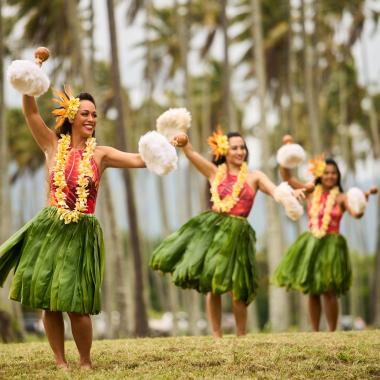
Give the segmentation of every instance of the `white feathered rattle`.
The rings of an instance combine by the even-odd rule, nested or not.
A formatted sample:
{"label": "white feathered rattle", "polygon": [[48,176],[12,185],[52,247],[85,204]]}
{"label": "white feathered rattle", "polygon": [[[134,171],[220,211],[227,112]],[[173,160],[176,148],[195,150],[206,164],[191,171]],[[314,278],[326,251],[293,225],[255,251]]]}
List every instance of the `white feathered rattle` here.
{"label": "white feathered rattle", "polygon": [[273,196],[276,201],[282,204],[285,210],[287,216],[294,221],[298,220],[303,214],[303,208],[294,195],[294,192],[287,182],[283,182],[275,188]]}
{"label": "white feathered rattle", "polygon": [[139,152],[147,167],[152,172],[159,175],[164,175],[176,169],[178,159],[175,146],[180,147],[184,146],[188,143],[187,131],[190,127],[191,121],[191,114],[184,108],[173,108],[166,111],[157,118],[156,125],[157,131],[150,131],[141,137],[139,143]]}
{"label": "white feathered rattle", "polygon": [[346,194],[347,196],[347,201],[348,205],[352,211],[356,214],[360,215],[364,214],[368,202],[367,200],[370,194],[377,194],[378,190],[376,187],[372,187],[366,192],[364,192],[360,189],[356,187],[353,187],[348,190]]}
{"label": "white feathered rattle", "polygon": [[298,166],[305,160],[306,154],[303,148],[298,144],[293,143],[293,138],[289,135],[285,135],[283,138],[284,145],[277,151],[277,162],[283,167],[290,169],[296,168]]}
{"label": "white feathered rattle", "polygon": [[47,75],[42,71],[41,67],[42,63],[48,59],[50,54],[48,49],[44,47],[38,47],[35,52],[35,62],[24,60],[16,60],[12,62],[7,71],[7,78],[15,89],[22,94],[38,97],[43,94],[49,89],[50,81]]}

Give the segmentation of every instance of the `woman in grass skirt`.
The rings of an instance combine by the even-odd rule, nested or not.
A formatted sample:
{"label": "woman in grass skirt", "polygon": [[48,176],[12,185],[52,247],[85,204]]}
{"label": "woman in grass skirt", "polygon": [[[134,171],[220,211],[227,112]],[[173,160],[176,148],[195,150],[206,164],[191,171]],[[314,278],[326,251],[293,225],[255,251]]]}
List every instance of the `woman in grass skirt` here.
{"label": "woman in grass skirt", "polygon": [[[246,331],[247,305],[254,299],[257,291],[257,268],[255,260],[255,233],[246,219],[253,205],[256,192],[260,190],[273,197],[277,187],[261,171],[247,171],[248,148],[240,133],[230,133],[226,136],[219,131],[209,138],[209,143],[213,150],[214,161],[210,162],[194,151],[189,142],[183,149],[185,154],[198,170],[202,174],[208,179],[211,185],[211,195],[212,209],[204,212],[194,217],[163,241],[154,251],[150,263],[152,269],[172,274],[173,282],[183,288],[192,288],[207,295],[207,310],[214,337],[221,337],[221,294],[230,292],[233,300],[233,308],[238,336],[244,335]],[[302,190],[296,194],[302,196]]]}
{"label": "woman in grass skirt", "polygon": [[343,213],[347,210],[354,218],[359,218],[363,215],[369,194],[377,192],[376,188],[372,188],[365,194],[356,188],[349,190],[347,194],[344,193],[341,184],[341,174],[335,161],[331,159],[325,159],[321,155],[311,162],[311,171],[315,178],[314,182],[306,185],[301,183],[292,176],[290,170],[284,167],[279,168],[282,176],[294,188],[303,187],[307,189],[309,231],[302,233],[288,250],[275,272],[273,278],[274,283],[279,286],[300,291],[308,295],[308,310],[312,331],[318,331],[322,310],[322,299],[329,331],[336,331],[338,316],[338,302],[337,297],[347,292],[351,285],[351,268],[348,248],[345,238],[339,233],[340,223]]}
{"label": "woman in grass skirt", "polygon": [[93,97],[86,92],[73,97],[69,88],[64,91],[56,94],[59,107],[53,111],[57,119],[54,131],[48,128],[41,117],[34,97],[23,95],[23,110],[29,128],[35,140],[45,154],[48,173],[49,191],[49,205],[4,243],[0,247],[0,284],[3,285],[10,271],[14,269],[15,274],[10,288],[10,298],[20,302],[27,307],[43,309],[43,320],[46,333],[58,367],[67,368],[64,350],[64,326],[62,312],[67,312],[70,318],[73,336],[79,352],[81,368],[91,368],[90,352],[92,341],[92,326],[89,314],[99,314],[101,307],[100,293],[103,275],[104,259],[104,247],[101,227],[93,214],[101,175],[107,167],[130,168],[141,168],[145,166],[139,154],[126,153],[107,146],[97,146],[94,138],[97,114]]}

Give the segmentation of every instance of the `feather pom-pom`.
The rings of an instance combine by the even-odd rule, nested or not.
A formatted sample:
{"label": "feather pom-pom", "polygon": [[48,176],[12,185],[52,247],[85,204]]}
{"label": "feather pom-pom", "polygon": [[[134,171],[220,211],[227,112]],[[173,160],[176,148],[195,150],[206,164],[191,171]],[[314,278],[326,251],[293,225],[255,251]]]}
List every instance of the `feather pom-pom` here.
{"label": "feather pom-pom", "polygon": [[175,149],[163,135],[155,131],[148,132],[139,139],[138,150],[148,169],[154,173],[161,176],[169,173],[177,168],[178,157]]}
{"label": "feather pom-pom", "polygon": [[367,201],[365,195],[363,191],[356,187],[351,187],[347,192],[347,200],[348,204],[352,211],[353,211],[357,214],[363,214],[365,210],[367,205]]}
{"label": "feather pom-pom", "polygon": [[160,115],[157,119],[156,123],[156,127],[157,131],[166,137],[170,141],[174,136],[178,134],[183,133],[187,134],[187,130],[190,128],[191,120],[191,115],[186,108],[171,108]]}
{"label": "feather pom-pom", "polygon": [[295,144],[291,143],[292,144],[286,144],[281,147],[277,152],[277,162],[283,167],[290,169],[296,168],[298,166],[305,160],[306,156],[304,149],[299,144]]}
{"label": "feather pom-pom", "polygon": [[294,221],[298,220],[303,214],[303,208],[295,197],[292,189],[287,182],[282,182],[274,191],[274,199],[283,205],[287,216]]}
{"label": "feather pom-pom", "polygon": [[31,61],[23,60],[16,60],[12,62],[7,71],[7,77],[10,82],[15,89],[22,94],[25,94],[31,96],[39,96],[43,94],[48,90],[50,85],[50,81],[48,77],[42,70],[38,65]]}

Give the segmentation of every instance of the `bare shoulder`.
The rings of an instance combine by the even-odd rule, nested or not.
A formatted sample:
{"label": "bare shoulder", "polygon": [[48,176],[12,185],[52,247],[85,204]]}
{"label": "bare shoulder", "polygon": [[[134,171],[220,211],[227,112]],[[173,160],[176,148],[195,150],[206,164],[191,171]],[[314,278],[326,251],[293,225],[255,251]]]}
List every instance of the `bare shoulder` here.
{"label": "bare shoulder", "polygon": [[111,149],[114,149],[108,146],[98,145],[97,145],[95,150],[95,154],[98,155],[103,156],[107,154]]}
{"label": "bare shoulder", "polygon": [[94,155],[95,161],[97,165],[101,172],[103,172],[105,168],[104,163],[104,159],[109,153],[113,148],[112,148],[108,146],[97,145],[95,150]]}
{"label": "bare shoulder", "polygon": [[345,193],[341,192],[342,193],[339,193],[337,197],[337,201],[340,205],[344,205],[347,197]]}
{"label": "bare shoulder", "polygon": [[257,181],[261,179],[262,178],[266,177],[264,173],[262,171],[258,170],[250,170],[248,173],[248,178],[251,178],[252,180]]}
{"label": "bare shoulder", "polygon": [[247,174],[247,181],[250,186],[255,190],[256,190],[260,181],[263,177],[264,175],[265,174],[258,170],[249,170]]}

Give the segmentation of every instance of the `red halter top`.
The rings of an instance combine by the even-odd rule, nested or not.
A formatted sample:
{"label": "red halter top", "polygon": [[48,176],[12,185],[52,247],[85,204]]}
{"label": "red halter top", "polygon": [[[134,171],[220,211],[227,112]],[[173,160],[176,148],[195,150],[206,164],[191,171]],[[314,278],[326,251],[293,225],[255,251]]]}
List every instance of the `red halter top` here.
{"label": "red halter top", "polygon": [[[245,182],[239,196],[239,200],[229,212],[230,215],[238,216],[243,217],[248,217],[254,202],[255,193],[251,187]],[[218,192],[221,200],[228,195],[232,193],[233,186],[237,180],[237,176],[232,174],[228,173],[222,182],[218,185]]]}
{"label": "red halter top", "polygon": [[[85,148],[82,149],[71,149],[68,155],[67,163],[65,169],[65,177],[67,185],[66,189],[64,191],[66,195],[66,204],[72,211],[75,207],[77,197],[76,192],[77,184],[77,180],[79,172],[79,165]],[[91,160],[93,175],[89,180],[87,188],[88,192],[87,203],[87,209],[86,214],[93,214],[95,211],[96,201],[100,178],[100,174],[93,156]],[[57,200],[55,197],[56,186],[54,183],[54,170],[51,170],[49,177],[49,186],[50,190],[49,193],[50,205],[57,206]]]}
{"label": "red halter top", "polygon": [[[328,234],[339,233],[340,227],[340,222],[342,218],[343,212],[338,202],[335,202],[331,212],[331,218],[326,233]],[[328,196],[330,191],[326,191],[322,193],[320,204],[320,207],[318,217],[318,226],[321,227],[324,213]],[[311,202],[309,202],[308,207],[308,220],[309,218],[308,226],[311,230],[311,217],[310,213],[311,209]]]}

